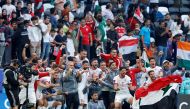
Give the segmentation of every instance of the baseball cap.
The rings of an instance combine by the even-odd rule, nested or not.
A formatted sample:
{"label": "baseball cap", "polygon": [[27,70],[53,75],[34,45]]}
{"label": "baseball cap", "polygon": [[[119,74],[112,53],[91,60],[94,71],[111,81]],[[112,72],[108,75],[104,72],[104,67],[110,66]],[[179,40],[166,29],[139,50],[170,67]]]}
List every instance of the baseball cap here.
{"label": "baseball cap", "polygon": [[170,62],[168,60],[164,60],[163,63],[164,65],[166,62]]}

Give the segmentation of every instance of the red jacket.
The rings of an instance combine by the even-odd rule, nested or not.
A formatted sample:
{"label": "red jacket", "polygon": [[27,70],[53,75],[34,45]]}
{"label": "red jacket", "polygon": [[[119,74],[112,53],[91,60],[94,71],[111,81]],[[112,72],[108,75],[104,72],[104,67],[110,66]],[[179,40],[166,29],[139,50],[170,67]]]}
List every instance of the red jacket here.
{"label": "red jacket", "polygon": [[140,68],[132,68],[134,69],[130,69],[128,72],[128,73],[130,77],[132,82],[132,86],[137,86],[136,78],[136,74],[142,71],[141,70]]}
{"label": "red jacket", "polygon": [[111,54],[102,54],[100,55],[106,62],[106,63],[108,67],[110,63],[108,62],[111,60],[113,60],[116,64],[116,65],[118,68],[121,67],[122,63],[122,59],[121,58],[117,56],[118,57],[112,57]]}

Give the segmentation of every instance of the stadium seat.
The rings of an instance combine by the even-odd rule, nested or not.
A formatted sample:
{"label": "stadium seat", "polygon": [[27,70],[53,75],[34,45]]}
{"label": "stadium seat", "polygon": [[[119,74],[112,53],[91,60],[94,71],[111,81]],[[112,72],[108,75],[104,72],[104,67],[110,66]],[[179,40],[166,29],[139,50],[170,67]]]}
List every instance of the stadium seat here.
{"label": "stadium seat", "polygon": [[169,11],[167,7],[159,7],[158,10],[159,11],[164,15],[167,15],[165,14],[169,13]]}
{"label": "stadium seat", "polygon": [[174,7],[170,7],[169,10],[170,13],[179,13],[179,8]]}
{"label": "stadium seat", "polygon": [[190,11],[190,9],[186,7],[181,7],[179,11],[180,11],[180,13],[184,14],[188,14]]}
{"label": "stadium seat", "polygon": [[182,22],[183,21],[188,18],[188,15],[182,15],[181,18]]}
{"label": "stadium seat", "polygon": [[190,0],[181,0],[181,4],[185,5],[189,5],[190,4]]}

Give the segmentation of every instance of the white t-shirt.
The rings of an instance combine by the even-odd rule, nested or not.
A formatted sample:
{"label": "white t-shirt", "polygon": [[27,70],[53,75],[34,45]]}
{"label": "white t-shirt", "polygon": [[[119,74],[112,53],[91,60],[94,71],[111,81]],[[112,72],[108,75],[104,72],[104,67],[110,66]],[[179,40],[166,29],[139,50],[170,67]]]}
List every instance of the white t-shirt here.
{"label": "white t-shirt", "polygon": [[129,85],[130,83],[131,85],[131,78],[128,76],[126,74],[124,78],[120,78],[120,76],[118,75],[116,76],[115,76],[113,80],[114,80],[114,84],[118,84],[118,88],[121,90],[117,91],[117,93],[124,94],[129,94],[130,92],[129,91],[129,87],[128,89]]}
{"label": "white t-shirt", "polygon": [[147,73],[151,70],[153,70],[155,72],[155,76],[158,77],[160,72],[162,72],[163,71],[161,67],[157,66],[153,68],[150,67],[146,68]]}
{"label": "white t-shirt", "polygon": [[100,68],[92,69],[90,67],[89,72],[90,70],[90,75],[92,76],[94,74],[100,75],[102,71]]}
{"label": "white t-shirt", "polygon": [[88,58],[86,58],[82,60],[80,59],[79,54],[76,56],[75,57],[77,61],[77,63],[83,64],[81,63],[85,60],[89,62]]}
{"label": "white t-shirt", "polygon": [[2,10],[5,9],[7,10],[7,15],[10,15],[13,11],[16,12],[16,7],[15,6],[11,4],[9,5],[5,4],[4,6],[3,4]]}
{"label": "white t-shirt", "polygon": [[114,20],[114,16],[111,10],[110,9],[106,9],[102,11],[102,15],[107,19],[105,20],[109,19]]}
{"label": "white t-shirt", "polygon": [[67,38],[67,47],[66,45],[67,49],[68,53],[69,51],[69,56],[74,56],[75,49],[73,40],[71,38]]}
{"label": "white t-shirt", "polygon": [[28,35],[31,42],[40,42],[42,38],[42,33],[40,29],[38,28],[40,27],[35,26],[31,26],[29,27],[28,28]]}
{"label": "white t-shirt", "polygon": [[[82,78],[82,79],[78,84],[78,90],[81,90],[82,91],[86,86],[88,82],[89,74],[89,72],[86,72],[81,74]],[[82,70],[82,69],[78,71],[80,72],[84,71]]]}
{"label": "white t-shirt", "polygon": [[[31,81],[28,85],[28,95],[29,101],[30,103],[34,103],[35,104],[36,102],[36,98],[34,84],[37,79],[38,81],[38,76],[32,76],[31,79]],[[19,95],[20,103],[23,104],[26,98],[26,87],[22,87],[20,92]]]}
{"label": "white t-shirt", "polygon": [[[49,32],[47,32],[47,33],[43,35],[43,42],[50,42],[51,41],[51,37]],[[42,23],[39,25],[41,26],[42,32],[46,32],[48,28],[48,26],[46,24]]]}

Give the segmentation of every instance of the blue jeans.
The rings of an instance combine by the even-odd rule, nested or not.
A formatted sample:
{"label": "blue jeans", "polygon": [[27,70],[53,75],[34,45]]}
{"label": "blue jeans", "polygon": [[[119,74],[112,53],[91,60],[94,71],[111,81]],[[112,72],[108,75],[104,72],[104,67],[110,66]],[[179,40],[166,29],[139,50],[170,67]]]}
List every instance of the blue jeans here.
{"label": "blue jeans", "polygon": [[50,47],[50,43],[48,42],[43,42],[43,50],[41,56],[42,59],[48,59],[49,57]]}
{"label": "blue jeans", "polygon": [[163,53],[160,57],[159,55],[157,61],[158,63],[156,64],[161,65],[162,65],[162,63],[165,59],[166,61],[167,53],[167,47],[162,46],[158,46],[158,52],[162,51]]}

